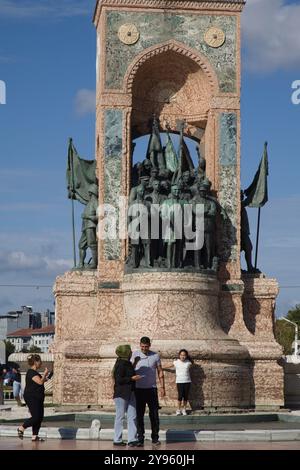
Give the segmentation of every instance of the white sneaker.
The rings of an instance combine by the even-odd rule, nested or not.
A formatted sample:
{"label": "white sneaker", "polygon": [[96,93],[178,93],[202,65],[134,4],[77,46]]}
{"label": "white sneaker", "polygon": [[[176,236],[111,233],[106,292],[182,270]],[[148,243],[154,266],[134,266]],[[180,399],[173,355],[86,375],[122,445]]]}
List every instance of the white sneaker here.
{"label": "white sneaker", "polygon": [[182,415],[187,415],[187,413],[186,409],[183,409],[182,411]]}
{"label": "white sneaker", "polygon": [[181,415],[181,410],[178,409],[176,412],[177,417],[179,415]]}

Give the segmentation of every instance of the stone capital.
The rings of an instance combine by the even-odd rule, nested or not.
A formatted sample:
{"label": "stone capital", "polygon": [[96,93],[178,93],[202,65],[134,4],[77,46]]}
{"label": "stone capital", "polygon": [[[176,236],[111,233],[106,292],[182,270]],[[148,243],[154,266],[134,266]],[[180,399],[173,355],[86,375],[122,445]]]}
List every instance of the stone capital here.
{"label": "stone capital", "polygon": [[116,92],[112,92],[106,93],[101,94],[99,101],[98,99],[97,107],[102,107],[100,108],[106,107],[110,108],[115,107],[120,108],[124,107],[126,108],[131,107],[132,103],[132,96],[130,93],[126,93],[117,91]]}
{"label": "stone capital", "polygon": [[224,110],[233,110],[237,111],[240,110],[240,100],[239,96],[236,96],[220,95],[218,96],[213,96],[211,102],[211,109]]}
{"label": "stone capital", "polygon": [[241,13],[246,2],[243,0],[98,0],[95,10],[93,21],[97,28],[99,21],[102,9],[106,7],[111,8],[119,8],[146,9],[160,9],[166,11],[178,10],[207,11],[221,11],[233,13]]}

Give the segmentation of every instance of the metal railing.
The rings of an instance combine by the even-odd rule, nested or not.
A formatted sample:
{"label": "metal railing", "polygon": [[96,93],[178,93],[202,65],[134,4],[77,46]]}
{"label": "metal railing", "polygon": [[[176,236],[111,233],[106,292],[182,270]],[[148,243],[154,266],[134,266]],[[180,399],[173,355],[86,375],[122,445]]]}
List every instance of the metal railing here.
{"label": "metal railing", "polygon": [[3,387],[3,397],[5,401],[10,400],[14,400],[13,389],[12,387]]}

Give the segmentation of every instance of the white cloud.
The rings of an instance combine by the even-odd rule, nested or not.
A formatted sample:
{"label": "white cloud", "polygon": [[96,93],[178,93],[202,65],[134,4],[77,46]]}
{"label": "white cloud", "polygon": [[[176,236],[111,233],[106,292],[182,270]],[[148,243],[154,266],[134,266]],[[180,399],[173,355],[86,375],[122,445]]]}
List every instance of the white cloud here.
{"label": "white cloud", "polygon": [[[74,267],[71,258],[72,251],[71,236],[68,232],[47,229],[37,230],[30,230],[30,227],[22,227],[20,230],[10,231],[0,233],[0,313],[4,313],[9,310],[15,309],[19,309],[21,305],[33,305],[35,310],[40,311],[48,308],[52,309],[54,301],[52,290],[56,276],[60,275]],[[34,287],[19,287],[25,285]],[[46,287],[37,288],[38,286],[50,286]]]}
{"label": "white cloud", "polygon": [[246,52],[245,61],[247,67],[253,71],[270,72],[280,69],[299,68],[300,56],[299,23],[300,25],[300,4],[288,2],[285,0],[251,0],[247,2],[242,18],[242,24],[243,38]]}
{"label": "white cloud", "polygon": [[22,0],[22,2],[19,0],[0,0],[0,17],[4,17],[18,19],[29,19],[43,17],[47,15],[47,17],[61,18],[66,17],[92,14],[94,5],[94,0]]}
{"label": "white cloud", "polygon": [[94,90],[84,89],[80,89],[77,93],[75,97],[75,110],[77,115],[79,116],[83,116],[90,113],[95,113],[96,105],[96,94]]}
{"label": "white cloud", "polygon": [[65,259],[51,259],[45,256],[44,260],[46,267],[47,270],[54,273],[62,273],[69,270],[73,267],[73,263],[71,260]]}
{"label": "white cloud", "polygon": [[70,242],[70,238],[71,236],[68,231],[43,229],[39,231],[33,230],[35,231],[30,230],[30,226],[22,227],[22,230],[10,231],[0,231],[0,247],[6,247],[6,250],[11,252],[19,250],[25,252],[36,253],[34,252],[39,251],[38,255],[47,255],[60,252],[65,252],[66,248]]}
{"label": "white cloud", "polygon": [[72,266],[71,260],[65,259],[57,259],[46,256],[40,256],[33,254],[28,254],[22,251],[0,251],[0,272],[4,273],[11,272],[16,273],[22,271],[26,271],[27,274],[32,273],[36,274],[36,271],[39,271],[45,275],[49,274],[54,276],[65,271],[70,269]]}

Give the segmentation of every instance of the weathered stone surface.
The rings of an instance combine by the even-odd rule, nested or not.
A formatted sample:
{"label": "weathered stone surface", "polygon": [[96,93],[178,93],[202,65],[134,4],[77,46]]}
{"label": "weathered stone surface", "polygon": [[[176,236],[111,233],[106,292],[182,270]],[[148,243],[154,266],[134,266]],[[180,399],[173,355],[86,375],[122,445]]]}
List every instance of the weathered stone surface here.
{"label": "weathered stone surface", "polygon": [[[283,406],[283,380],[282,367],[276,363],[281,355],[281,347],[275,342],[272,326],[273,306],[278,287],[276,282],[262,277],[250,279],[246,275],[244,295],[242,281],[234,283],[235,289],[221,290],[216,279],[193,273],[146,273],[125,275],[121,289],[99,289],[95,295],[94,287],[99,285],[96,273],[72,273],[57,279],[57,336],[54,346],[55,358],[55,399],[57,403],[112,404],[112,385],[111,372],[115,359],[115,346],[127,341],[136,349],[140,337],[146,334],[153,338],[153,349],[160,352],[165,364],[169,364],[181,347],[188,349],[196,363],[193,375],[191,402],[193,407],[228,406]],[[175,406],[176,396],[173,374],[166,371],[167,397],[162,404]],[[249,321],[244,319],[256,315],[256,331],[249,330]],[[85,384],[85,388],[77,387],[78,376]],[[261,308],[254,312],[251,305],[255,301]],[[90,380],[90,367],[94,370]],[[67,289],[63,293],[62,285]]]}
{"label": "weathered stone surface", "polygon": [[283,379],[282,366],[272,360],[264,361],[256,360],[253,366],[253,379],[255,386],[253,389],[253,394],[252,401],[256,407],[260,407],[283,406],[284,402],[284,396]]}
{"label": "weathered stone surface", "polygon": [[[199,15],[152,12],[133,12],[107,11],[106,73],[106,88],[120,89],[128,66],[135,56],[143,50],[160,43],[174,39],[204,54],[212,63],[218,76],[221,92],[236,92],[236,73],[237,69],[236,58],[236,16],[221,16]],[[140,39],[136,44],[128,46],[120,41],[117,34],[120,26],[125,23],[134,23],[140,31]],[[204,33],[213,25],[223,29],[226,33],[226,42],[221,48],[211,48],[204,42]]]}
{"label": "weathered stone surface", "polygon": [[279,288],[277,281],[274,279],[269,279],[261,277],[257,277],[243,276],[243,280],[245,288],[243,299],[243,316],[246,327],[256,341],[271,341],[275,342],[274,334],[275,306],[275,300],[278,294]]}
{"label": "weathered stone surface", "polygon": [[236,165],[237,161],[237,117],[235,113],[221,113],[220,116],[220,165],[225,166],[232,166]]}
{"label": "weathered stone surface", "polygon": [[158,340],[176,338],[180,325],[185,325],[180,334],[181,341],[199,339],[212,339],[217,336],[220,338],[224,336],[218,323],[218,318],[216,314],[218,310],[218,282],[215,278],[197,274],[159,272],[155,273],[130,274],[124,276],[122,287],[124,294],[124,330],[131,330],[132,338],[143,336],[143,332],[148,331],[149,336]]}
{"label": "weathered stone surface", "polygon": [[210,106],[211,106],[211,109],[216,109],[221,110],[225,109],[238,110],[240,109],[240,100],[239,96],[235,96],[219,95],[221,96],[216,96],[212,98]]}
{"label": "weathered stone surface", "polygon": [[237,178],[235,166],[220,166],[220,182],[219,201],[222,207],[225,209],[228,219],[221,221],[221,226],[220,230],[221,238],[219,242],[219,252],[222,260],[225,261],[231,260],[235,261],[239,258],[238,239],[237,208],[237,196],[236,198],[237,190]]}
{"label": "weathered stone surface", "polygon": [[[63,339],[66,342],[70,341],[74,344],[75,340],[87,340],[93,344],[93,340],[97,340],[101,338],[106,339],[111,337],[119,326],[123,315],[123,296],[119,289],[100,289],[99,274],[94,271],[75,271],[64,275],[57,278],[54,290],[56,298],[56,311],[57,315],[55,340]],[[85,348],[87,348],[88,343],[85,343]]]}
{"label": "weathered stone surface", "polygon": [[228,219],[222,220],[220,229],[221,237],[219,241],[219,250],[222,261],[235,261],[239,258],[238,237],[238,230],[237,215],[238,211],[237,198],[237,183],[238,179],[237,156],[237,117],[236,113],[220,113],[219,118],[219,137],[220,135],[219,145],[219,202],[226,212]]}
{"label": "weathered stone surface", "polygon": [[[105,173],[104,184],[104,203],[111,205],[118,217],[119,198],[121,194],[122,162],[122,111],[117,109],[109,109],[105,111],[105,154],[104,169]],[[116,238],[107,237],[104,242],[104,246],[105,258],[109,260],[119,260],[121,247],[119,238],[118,237],[118,229],[119,225],[117,222],[116,229]],[[106,229],[108,232],[109,228],[107,223]]]}
{"label": "weathered stone surface", "polygon": [[[149,133],[149,115],[158,114],[163,127],[165,122],[175,130],[177,121],[188,116],[193,116],[193,122],[206,120],[212,98],[212,79],[208,79],[207,73],[187,53],[184,57],[179,46],[177,51],[173,42],[161,47],[162,53],[157,50],[152,50],[153,55],[143,62],[127,79],[127,83],[133,79],[132,89],[133,101],[132,125],[135,137]],[[189,132],[195,132],[192,122],[189,127]]]}
{"label": "weathered stone surface", "polygon": [[[191,371],[192,383],[190,394],[190,402],[192,409],[198,409],[204,407],[238,407],[249,406],[249,399],[251,391],[251,378],[248,367],[246,362],[235,362],[200,361],[196,360]],[[160,400],[163,403],[173,404],[174,408],[177,404],[177,392],[174,371],[167,370],[165,373],[165,380],[169,391],[167,400]]]}
{"label": "weathered stone surface", "polygon": [[242,12],[246,0],[101,0],[97,0],[97,3],[94,16],[94,24],[98,28],[102,10],[102,9],[108,7],[119,10],[123,8],[127,10],[131,9],[135,11],[137,7],[140,9],[147,10],[148,8],[161,10],[162,12],[179,10],[180,11],[205,12],[210,11],[213,13],[221,12],[236,13]]}

